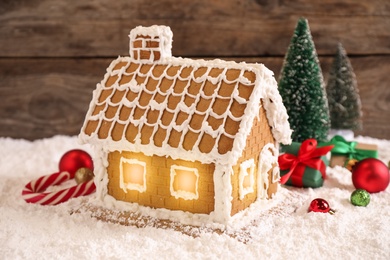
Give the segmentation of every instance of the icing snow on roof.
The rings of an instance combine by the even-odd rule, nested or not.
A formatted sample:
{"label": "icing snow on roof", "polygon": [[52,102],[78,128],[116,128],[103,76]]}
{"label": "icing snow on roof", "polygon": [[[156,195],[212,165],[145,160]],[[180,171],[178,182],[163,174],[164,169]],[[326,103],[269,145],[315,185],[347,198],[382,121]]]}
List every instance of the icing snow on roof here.
{"label": "icing snow on roof", "polygon": [[198,160],[204,163],[215,162],[226,164],[237,160],[245,146],[245,142],[262,103],[267,111],[267,117],[275,139],[280,142],[289,143],[291,131],[287,121],[287,114],[277,90],[276,82],[271,72],[264,65],[229,62],[218,60],[208,61],[177,58],[167,58],[151,63],[143,63],[128,57],[120,57],[111,63],[104,78],[95,91],[80,138],[87,142],[93,140],[112,149],[127,150],[152,155],[168,156],[189,160]]}

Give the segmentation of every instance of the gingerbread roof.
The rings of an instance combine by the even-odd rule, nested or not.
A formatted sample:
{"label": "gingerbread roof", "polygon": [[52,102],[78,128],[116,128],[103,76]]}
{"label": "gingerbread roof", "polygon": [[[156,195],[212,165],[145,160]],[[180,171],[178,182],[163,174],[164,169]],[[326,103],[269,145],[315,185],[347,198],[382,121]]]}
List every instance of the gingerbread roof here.
{"label": "gingerbread roof", "polygon": [[207,61],[167,57],[157,60],[151,60],[149,55],[147,62],[129,57],[119,57],[111,63],[104,78],[95,90],[80,137],[86,142],[94,142],[105,146],[111,150],[126,150],[189,160],[198,160],[205,163],[219,161],[225,163],[230,160],[238,160],[254,120],[258,114],[261,104],[265,106],[269,123],[272,127],[275,139],[285,143],[289,143],[291,131],[288,126],[286,110],[283,106],[272,73],[261,64],[252,64],[229,62],[219,60]]}

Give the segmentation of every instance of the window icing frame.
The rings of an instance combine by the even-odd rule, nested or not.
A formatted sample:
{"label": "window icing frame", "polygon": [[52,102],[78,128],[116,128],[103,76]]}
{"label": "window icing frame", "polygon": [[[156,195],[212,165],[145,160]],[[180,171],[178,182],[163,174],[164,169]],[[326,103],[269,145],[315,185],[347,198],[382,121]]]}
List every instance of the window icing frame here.
{"label": "window icing frame", "polygon": [[[119,184],[121,189],[127,194],[127,190],[133,190],[141,192],[145,192],[147,188],[146,183],[146,163],[142,161],[140,161],[136,159],[132,159],[121,157],[120,160],[120,179]],[[142,185],[135,183],[125,183],[124,180],[124,168],[123,166],[125,163],[130,164],[135,164],[140,165],[144,168],[143,175],[143,185]]]}
{"label": "window icing frame", "polygon": [[[255,183],[254,179],[255,169],[255,164],[254,159],[250,159],[245,161],[240,164],[239,181],[239,200],[243,200],[246,195],[254,192],[254,187]],[[249,177],[249,187],[244,187],[244,181],[246,177]],[[249,173],[248,171],[249,168]]]}
{"label": "window icing frame", "polygon": [[[199,173],[197,168],[185,167],[186,166],[176,165],[172,165],[170,169],[170,191],[171,195],[175,197],[177,199],[181,198],[185,200],[196,200],[199,198],[199,194],[198,190],[199,186]],[[193,172],[196,177],[195,186],[195,193],[187,191],[181,190],[175,190],[174,188],[174,184],[175,178],[178,174],[175,170],[180,170],[184,171]]]}

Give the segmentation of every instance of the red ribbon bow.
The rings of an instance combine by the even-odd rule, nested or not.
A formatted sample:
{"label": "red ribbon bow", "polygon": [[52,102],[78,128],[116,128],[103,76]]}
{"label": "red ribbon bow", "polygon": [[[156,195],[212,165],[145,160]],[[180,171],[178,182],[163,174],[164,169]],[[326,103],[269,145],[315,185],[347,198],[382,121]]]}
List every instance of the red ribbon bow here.
{"label": "red ribbon bow", "polygon": [[281,177],[280,182],[281,184],[285,184],[290,177],[292,182],[293,182],[294,186],[301,187],[303,186],[303,182],[302,178],[306,167],[310,167],[320,171],[324,180],[326,176],[326,167],[325,163],[321,160],[321,156],[326,155],[334,147],[332,145],[316,148],[318,142],[314,139],[306,139],[302,144],[298,152],[297,156],[290,154],[286,153],[279,156],[278,159],[279,166],[281,170],[285,170],[290,169],[289,172]]}

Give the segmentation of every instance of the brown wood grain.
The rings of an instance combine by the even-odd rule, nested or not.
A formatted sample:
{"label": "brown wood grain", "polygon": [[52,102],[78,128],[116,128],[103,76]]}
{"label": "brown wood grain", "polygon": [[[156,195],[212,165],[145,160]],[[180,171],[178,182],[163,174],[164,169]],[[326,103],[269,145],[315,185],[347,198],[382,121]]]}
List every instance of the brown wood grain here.
{"label": "brown wood grain", "polygon": [[0,77],[1,81],[0,90],[0,136],[7,136],[17,138],[36,139],[51,136],[58,134],[73,135],[79,132],[92,95],[92,91],[105,72],[105,67],[109,65],[110,60],[92,59],[85,60],[67,59],[0,59]]}
{"label": "brown wood grain", "polygon": [[[73,135],[79,133],[83,120],[96,85],[103,77],[106,68],[112,59],[88,59],[43,58],[39,59],[0,59],[0,77],[2,81],[0,87],[0,136],[7,136],[17,138],[36,139],[61,134]],[[378,56],[366,57],[350,58],[356,74],[363,107],[363,130],[356,133],[379,138],[390,139],[389,123],[390,119],[390,89],[388,85],[390,78],[389,70],[390,66],[390,59]],[[277,79],[283,61],[282,57],[272,58],[227,58],[231,60],[263,63],[274,72]],[[321,57],[320,61],[326,81],[332,58],[328,57]]]}
{"label": "brown wood grain", "polygon": [[252,0],[248,1],[226,0],[211,1],[207,0],[196,1],[186,0],[179,1],[169,0],[135,0],[129,1],[121,0],[108,2],[103,0],[83,1],[35,0],[26,1],[18,0],[3,0],[0,9],[0,57],[97,57],[104,57],[128,54],[128,32],[137,25],[165,24],[171,26],[174,33],[173,53],[178,56],[283,56],[286,50],[298,18],[302,16],[308,18],[317,50],[320,55],[332,54],[336,45],[340,40],[351,55],[390,54],[390,2],[386,0],[358,1],[353,0],[343,1],[328,0],[320,1],[298,0],[294,1]]}
{"label": "brown wood grain", "polygon": [[76,135],[82,124],[91,96],[92,91],[103,76],[110,61],[119,55],[128,55],[128,34],[131,29],[139,25],[163,24],[170,26],[174,34],[172,55],[187,57],[212,57],[251,62],[262,62],[278,75],[290,40],[299,16],[308,18],[316,49],[319,55],[325,78],[338,42],[342,42],[350,58],[356,73],[362,100],[364,129],[359,134],[380,138],[390,139],[389,109],[390,87],[390,0],[353,1],[325,0],[320,1],[302,0],[291,1],[287,0],[217,0],[213,1],[205,0],[194,1],[188,0],[120,0],[112,1],[100,0],[78,1],[48,0],[1,0],[0,8],[0,136],[34,139],[60,134]]}

